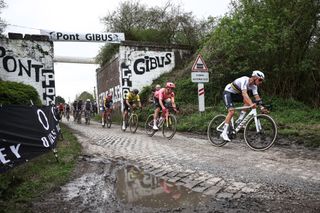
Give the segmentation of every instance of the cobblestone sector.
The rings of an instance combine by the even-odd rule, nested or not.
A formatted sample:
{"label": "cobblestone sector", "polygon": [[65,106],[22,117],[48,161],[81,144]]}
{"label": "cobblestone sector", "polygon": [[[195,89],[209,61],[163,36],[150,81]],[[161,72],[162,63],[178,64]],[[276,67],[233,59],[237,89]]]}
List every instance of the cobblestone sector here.
{"label": "cobblestone sector", "polygon": [[177,185],[182,185],[194,191],[203,193],[207,195],[215,196],[218,198],[241,197],[242,194],[253,193],[259,190],[258,184],[251,182],[250,183],[236,182],[233,180],[228,180],[205,171],[190,168],[186,170],[180,163],[183,162],[193,161],[200,158],[197,154],[191,154],[183,149],[186,145],[183,141],[177,140],[175,142],[166,140],[160,135],[156,135],[152,138],[147,136],[142,131],[138,131],[135,135],[128,132],[124,132],[114,126],[110,129],[104,129],[94,123],[89,126],[80,125],[69,121],[68,126],[76,130],[81,132],[81,135],[76,135],[82,144],[89,143],[98,146],[99,151],[109,158],[118,158],[122,157],[127,160],[135,162],[140,165],[144,171],[174,183]]}

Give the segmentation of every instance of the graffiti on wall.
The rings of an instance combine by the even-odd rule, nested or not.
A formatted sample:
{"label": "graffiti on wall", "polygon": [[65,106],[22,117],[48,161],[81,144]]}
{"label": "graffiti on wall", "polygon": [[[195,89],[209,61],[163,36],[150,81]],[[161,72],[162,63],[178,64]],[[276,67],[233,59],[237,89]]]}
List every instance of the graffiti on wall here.
{"label": "graffiti on wall", "polygon": [[132,72],[129,67],[124,63],[121,64],[122,78],[121,82],[122,84],[122,95],[124,99],[125,99],[129,92],[131,87],[132,87],[132,81],[131,76],[132,78]]}
{"label": "graffiti on wall", "polygon": [[113,98],[113,102],[115,103],[121,101],[122,94],[121,93],[121,89],[120,85],[117,85],[117,86],[110,88],[106,91],[99,94],[99,102],[100,106],[103,105],[104,100],[108,94],[112,94]]}
{"label": "graffiti on wall", "polygon": [[31,54],[21,53],[28,48],[24,47],[16,46],[13,45],[8,47],[0,46],[0,77],[4,80],[10,81],[21,82],[33,86],[37,91],[39,95],[42,100],[43,104],[47,105],[54,100],[55,96],[55,82],[54,77],[53,62],[52,57],[48,59],[49,58],[42,57],[43,61],[40,62],[31,56],[39,57],[39,53],[35,53]]}
{"label": "graffiti on wall", "polygon": [[122,94],[124,99],[128,93],[132,88],[136,88],[140,90],[145,86],[151,85],[152,81],[164,73],[169,72],[175,67],[174,53],[172,52],[143,51],[137,51],[132,50],[125,52],[125,57],[124,61],[121,65],[121,78]]}

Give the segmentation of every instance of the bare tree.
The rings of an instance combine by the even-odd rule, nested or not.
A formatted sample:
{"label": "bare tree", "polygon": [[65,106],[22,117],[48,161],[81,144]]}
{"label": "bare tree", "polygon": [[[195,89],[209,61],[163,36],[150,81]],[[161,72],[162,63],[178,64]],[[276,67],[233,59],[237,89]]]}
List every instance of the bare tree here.
{"label": "bare tree", "polygon": [[2,9],[6,7],[7,6],[5,2],[3,1],[5,0],[0,0],[0,33],[1,35],[4,31],[7,25],[4,19],[2,19],[1,14]]}

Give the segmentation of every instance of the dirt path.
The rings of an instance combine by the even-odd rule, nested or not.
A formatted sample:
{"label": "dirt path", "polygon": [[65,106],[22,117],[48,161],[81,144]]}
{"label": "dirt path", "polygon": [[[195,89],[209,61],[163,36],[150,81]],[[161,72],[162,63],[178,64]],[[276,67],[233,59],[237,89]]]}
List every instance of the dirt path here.
{"label": "dirt path", "polygon": [[150,138],[141,130],[134,134],[121,131],[119,126],[113,126],[109,129],[104,129],[95,122],[89,126],[79,125],[69,122],[68,126],[72,128],[83,147],[84,154],[79,161],[73,180],[64,186],[33,204],[33,211],[54,212],[112,212],[161,212],[165,211],[190,212],[205,212],[212,211],[235,212],[266,212],[270,211],[309,212],[320,212],[320,159],[319,150],[310,151],[304,148],[276,146],[264,152],[256,152],[249,149],[243,141],[235,141],[219,148],[211,146],[206,139],[197,138],[184,134],[178,134],[170,141],[164,139],[160,133]]}

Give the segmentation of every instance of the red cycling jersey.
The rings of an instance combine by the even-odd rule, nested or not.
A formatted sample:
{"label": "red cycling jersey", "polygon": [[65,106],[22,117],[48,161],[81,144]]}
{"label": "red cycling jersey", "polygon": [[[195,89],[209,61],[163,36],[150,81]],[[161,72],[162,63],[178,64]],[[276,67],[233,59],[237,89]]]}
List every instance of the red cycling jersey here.
{"label": "red cycling jersey", "polygon": [[154,97],[160,100],[166,100],[166,99],[174,97],[175,95],[173,91],[172,92],[167,94],[166,91],[166,89],[165,88],[161,88],[161,89],[155,92]]}

